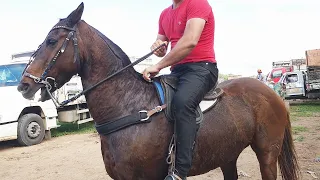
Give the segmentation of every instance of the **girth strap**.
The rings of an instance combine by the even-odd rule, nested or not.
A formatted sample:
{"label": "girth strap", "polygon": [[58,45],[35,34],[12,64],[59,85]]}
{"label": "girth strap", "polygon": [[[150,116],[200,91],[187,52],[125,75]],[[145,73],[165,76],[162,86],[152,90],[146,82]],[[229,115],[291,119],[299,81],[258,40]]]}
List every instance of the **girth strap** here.
{"label": "girth strap", "polygon": [[151,121],[150,117],[156,113],[160,112],[167,107],[165,103],[164,105],[155,107],[154,109],[148,111],[144,110],[140,111],[137,113],[133,114],[117,119],[111,120],[105,123],[98,125],[99,124],[95,124],[96,129],[99,134],[103,135],[107,135],[111,133],[115,132],[126,127],[136,124],[142,123],[146,123],[151,122]]}

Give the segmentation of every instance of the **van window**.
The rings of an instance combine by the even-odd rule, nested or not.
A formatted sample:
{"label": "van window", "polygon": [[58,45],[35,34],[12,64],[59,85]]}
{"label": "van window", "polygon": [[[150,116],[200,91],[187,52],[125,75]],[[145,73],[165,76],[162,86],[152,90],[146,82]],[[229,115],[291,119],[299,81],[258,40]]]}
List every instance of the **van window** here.
{"label": "van window", "polygon": [[21,76],[23,71],[26,66],[26,65],[24,62],[23,64],[19,64],[1,65],[0,68],[0,87],[11,86],[17,86],[19,83],[21,79]]}
{"label": "van window", "polygon": [[272,78],[280,78],[282,75],[282,70],[277,70],[272,73]]}
{"label": "van window", "polygon": [[296,74],[291,74],[287,76],[287,80],[289,84],[290,83],[298,82],[298,75]]}

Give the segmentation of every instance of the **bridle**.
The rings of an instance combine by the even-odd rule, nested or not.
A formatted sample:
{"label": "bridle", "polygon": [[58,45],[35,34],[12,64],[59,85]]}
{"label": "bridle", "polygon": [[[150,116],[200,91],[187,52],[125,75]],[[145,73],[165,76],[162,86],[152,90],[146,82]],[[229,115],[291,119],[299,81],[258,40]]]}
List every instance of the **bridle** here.
{"label": "bridle", "polygon": [[[29,62],[26,66],[24,72],[23,70],[23,75],[34,80],[35,83],[40,84],[44,84],[47,91],[47,92],[57,108],[63,107],[65,105],[77,99],[81,96],[95,88],[116,75],[130,67],[131,67],[139,63],[144,60],[150,56],[161,47],[167,45],[164,43],[162,44],[153,50],[149,53],[130,64],[126,66],[105,78],[94,85],[85,90],[82,91],[76,95],[71,98],[66,100],[61,103],[60,103],[55,99],[50,91],[52,90],[52,86],[50,82],[48,81],[52,81],[54,87],[57,88],[57,84],[55,80],[55,78],[47,76],[49,72],[55,64],[59,55],[65,52],[67,45],[71,38],[73,40],[74,52],[74,63],[77,63],[78,72],[80,72],[81,68],[81,63],[79,57],[80,57],[79,53],[78,40],[76,36],[76,25],[72,28],[65,26],[57,26],[53,27],[50,31],[57,29],[65,29],[70,31],[67,36],[59,50],[54,57],[53,57],[48,65],[40,77],[35,76],[27,72],[26,71],[28,67],[32,62],[31,58]],[[41,47],[41,44],[32,56],[34,58]]]}
{"label": "bridle", "polygon": [[[37,77],[31,74],[26,72],[27,67],[33,62],[30,60],[25,69],[23,73],[23,75],[32,79],[37,83],[46,84],[47,80],[50,79],[54,81],[55,81],[55,79],[51,77],[47,77],[47,75],[52,68],[56,62],[56,61],[60,54],[64,53],[70,39],[72,38],[74,47],[74,63],[77,63],[78,65],[78,69],[80,66],[79,53],[78,44],[78,40],[76,36],[76,30],[74,26],[74,28],[70,28],[65,26],[56,26],[52,28],[51,31],[57,29],[62,29],[60,28],[66,29],[70,31],[67,36],[59,50],[54,57],[53,57],[48,65],[40,77]],[[32,56],[34,57],[36,55],[38,51],[41,48],[41,44]]]}
{"label": "bridle", "polygon": [[[47,76],[49,72],[55,64],[59,55],[64,53],[68,44],[71,38],[73,40],[74,52],[74,63],[78,63],[77,64],[78,69],[80,69],[81,65],[79,57],[78,38],[77,40],[76,33],[76,25],[72,28],[65,26],[57,26],[53,27],[50,31],[57,29],[65,29],[70,31],[64,41],[60,48],[55,55],[51,60],[46,68],[40,77],[38,77],[27,72],[26,71],[28,67],[32,63],[32,59],[31,58],[28,64],[27,64],[23,72],[23,76],[29,77],[29,78],[33,79],[35,83],[40,84],[44,84],[47,91],[50,97],[53,101],[57,108],[62,105],[58,104],[56,99],[55,99],[50,91],[52,90],[52,86],[50,82],[48,81],[52,81],[54,87],[57,88],[57,84],[55,80],[55,78]],[[35,57],[41,47],[41,44],[31,57]]]}

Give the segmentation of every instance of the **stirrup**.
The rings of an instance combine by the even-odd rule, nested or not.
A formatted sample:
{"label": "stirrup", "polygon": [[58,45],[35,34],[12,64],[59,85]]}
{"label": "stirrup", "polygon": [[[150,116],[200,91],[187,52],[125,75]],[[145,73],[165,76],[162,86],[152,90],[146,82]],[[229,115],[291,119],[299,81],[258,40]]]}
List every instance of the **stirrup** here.
{"label": "stirrup", "polygon": [[186,180],[186,178],[184,179],[180,178],[178,175],[174,174],[169,174],[171,175],[167,175],[164,180]]}

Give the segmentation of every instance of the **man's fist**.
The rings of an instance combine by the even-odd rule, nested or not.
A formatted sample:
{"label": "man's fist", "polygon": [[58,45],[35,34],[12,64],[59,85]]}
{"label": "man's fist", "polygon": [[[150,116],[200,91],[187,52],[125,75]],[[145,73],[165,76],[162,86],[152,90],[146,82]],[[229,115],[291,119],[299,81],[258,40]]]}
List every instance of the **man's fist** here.
{"label": "man's fist", "polygon": [[157,56],[160,57],[161,57],[165,56],[167,49],[168,42],[166,41],[162,41],[158,39],[158,40],[155,41],[151,47],[151,49],[152,51],[164,43],[167,45],[163,46],[153,53]]}

